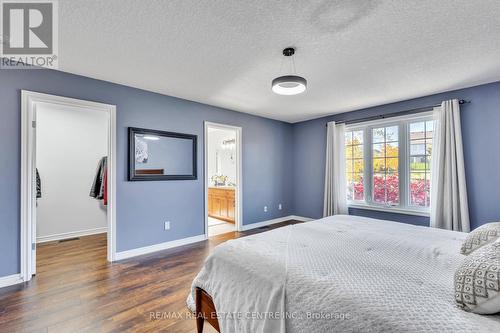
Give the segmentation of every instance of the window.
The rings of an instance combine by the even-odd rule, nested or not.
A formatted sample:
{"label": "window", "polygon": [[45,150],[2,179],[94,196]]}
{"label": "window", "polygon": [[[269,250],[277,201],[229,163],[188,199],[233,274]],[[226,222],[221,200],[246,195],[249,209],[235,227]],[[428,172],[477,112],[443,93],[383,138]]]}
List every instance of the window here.
{"label": "window", "polygon": [[399,139],[399,130],[398,126],[391,126],[389,127],[376,127],[371,130],[372,140],[371,139],[373,172],[372,175],[372,198],[375,203],[389,205],[397,205],[399,202]]}
{"label": "window", "polygon": [[409,155],[410,162],[409,183],[410,187],[409,191],[410,195],[410,205],[420,207],[430,207],[430,169],[432,146],[433,129],[435,124],[431,121],[410,122],[409,129],[410,150]]}
{"label": "window", "polygon": [[384,210],[403,211],[426,214],[430,205],[430,184],[431,174],[430,169],[434,123],[430,113],[394,118],[384,120],[351,125],[346,127],[345,139],[347,200],[350,205]]}
{"label": "window", "polygon": [[364,201],[363,175],[364,171],[363,148],[363,131],[351,131],[346,133],[345,141],[346,145],[346,168],[347,190],[347,194],[348,200],[355,201]]}

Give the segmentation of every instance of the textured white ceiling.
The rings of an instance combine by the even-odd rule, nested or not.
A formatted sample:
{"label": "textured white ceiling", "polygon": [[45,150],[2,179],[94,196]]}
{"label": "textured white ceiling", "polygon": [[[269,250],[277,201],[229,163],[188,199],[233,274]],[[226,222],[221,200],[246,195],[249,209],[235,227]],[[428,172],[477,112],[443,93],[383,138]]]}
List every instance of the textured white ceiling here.
{"label": "textured white ceiling", "polygon": [[[298,121],[480,84],[500,80],[500,0],[334,0],[310,1],[228,0],[65,0],[60,2],[60,70],[66,71],[226,108],[290,122]],[[280,70],[283,61],[281,51],[286,46],[295,46],[297,72],[308,79],[308,92],[294,96],[279,96],[272,93],[270,83],[273,78],[286,73]]]}

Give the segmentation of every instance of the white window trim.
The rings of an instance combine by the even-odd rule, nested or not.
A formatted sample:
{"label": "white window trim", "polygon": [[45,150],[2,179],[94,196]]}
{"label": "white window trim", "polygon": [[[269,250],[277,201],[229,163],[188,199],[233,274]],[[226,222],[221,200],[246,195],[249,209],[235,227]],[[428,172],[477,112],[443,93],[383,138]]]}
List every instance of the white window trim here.
{"label": "white window trim", "polygon": [[[409,188],[409,175],[410,171],[409,158],[408,154],[410,142],[408,138],[407,123],[421,120],[423,121],[432,119],[432,111],[414,114],[381,119],[347,125],[345,131],[349,131],[364,130],[363,146],[364,170],[363,178],[365,182],[364,187],[365,202],[350,200],[347,201],[348,207],[352,208],[378,211],[419,216],[430,216],[430,207],[421,208],[409,206],[410,197]],[[372,146],[371,129],[380,126],[388,127],[388,126],[398,125],[399,131],[399,161],[399,179],[400,201],[399,205],[389,206],[391,205],[382,205],[372,202],[372,190],[373,186],[372,171]]]}
{"label": "white window trim", "polygon": [[390,207],[392,206],[387,206],[372,204],[372,205],[360,202],[348,201],[348,207],[350,208],[368,210],[379,211],[384,212],[401,214],[419,216],[429,217],[431,212],[426,209],[411,209],[410,207],[404,208],[398,206]]}

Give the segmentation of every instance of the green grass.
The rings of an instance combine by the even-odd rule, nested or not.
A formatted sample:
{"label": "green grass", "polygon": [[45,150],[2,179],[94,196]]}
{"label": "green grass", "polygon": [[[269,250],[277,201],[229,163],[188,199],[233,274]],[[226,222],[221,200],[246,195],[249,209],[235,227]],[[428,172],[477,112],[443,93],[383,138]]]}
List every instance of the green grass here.
{"label": "green grass", "polygon": [[426,163],[411,163],[410,166],[410,170],[413,171],[425,171],[426,169]]}

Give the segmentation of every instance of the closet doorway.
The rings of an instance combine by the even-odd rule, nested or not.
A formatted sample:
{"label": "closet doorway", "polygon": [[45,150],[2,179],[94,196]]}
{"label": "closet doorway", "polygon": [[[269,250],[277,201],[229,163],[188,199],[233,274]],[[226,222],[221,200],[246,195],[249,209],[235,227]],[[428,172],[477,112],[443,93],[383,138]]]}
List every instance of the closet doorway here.
{"label": "closet doorway", "polygon": [[114,261],[116,244],[115,233],[115,206],[116,180],[115,175],[116,141],[116,106],[26,91],[22,91],[21,98],[22,125],[21,178],[21,275],[24,281],[29,281],[36,272],[37,266],[37,246],[45,244],[53,245],[61,242],[82,241],[72,244],[84,246],[84,240],[94,240],[86,237],[96,237],[107,240],[107,261]]}
{"label": "closet doorway", "polygon": [[206,237],[210,237],[221,234],[241,230],[242,220],[242,197],[241,148],[242,144],[241,139],[241,128],[233,126],[208,122],[205,122],[205,166],[204,170],[205,184],[205,233]]}

